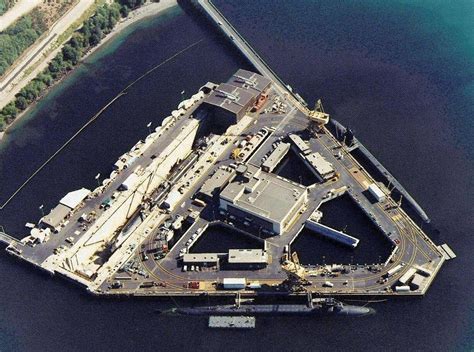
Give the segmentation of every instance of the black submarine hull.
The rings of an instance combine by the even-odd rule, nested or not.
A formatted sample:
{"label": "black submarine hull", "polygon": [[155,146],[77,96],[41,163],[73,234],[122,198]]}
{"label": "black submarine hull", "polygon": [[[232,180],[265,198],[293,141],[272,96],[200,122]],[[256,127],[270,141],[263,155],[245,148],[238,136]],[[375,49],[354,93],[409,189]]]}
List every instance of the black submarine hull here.
{"label": "black submarine hull", "polygon": [[222,315],[233,316],[248,315],[253,316],[270,315],[334,315],[357,316],[363,316],[372,314],[375,312],[372,308],[347,305],[309,307],[305,305],[289,304],[274,304],[268,305],[263,304],[259,305],[242,305],[238,307],[234,305],[221,305],[206,307],[190,307],[176,308],[175,312],[179,314],[188,315]]}

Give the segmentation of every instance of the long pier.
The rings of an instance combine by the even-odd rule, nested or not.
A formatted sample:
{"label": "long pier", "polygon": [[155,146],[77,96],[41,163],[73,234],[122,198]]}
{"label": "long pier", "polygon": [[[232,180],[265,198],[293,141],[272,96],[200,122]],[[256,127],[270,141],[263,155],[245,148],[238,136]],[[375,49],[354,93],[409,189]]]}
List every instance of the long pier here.
{"label": "long pier", "polygon": [[[350,150],[359,149],[372,164],[376,168],[379,170],[379,171],[396,190],[405,198],[422,220],[428,223],[431,221],[427,214],[410,194],[391,173],[387,170],[369,150],[354,136],[354,147]],[[334,125],[336,129],[343,133],[347,132],[347,128],[337,121],[333,119],[331,119],[332,124]]]}
{"label": "long pier", "polygon": [[310,112],[304,99],[298,94],[293,92],[292,88],[285,84],[283,80],[275,73],[265,61],[235,28],[210,0],[197,0],[197,2],[205,12],[219,27],[224,34],[229,37],[231,41],[253,66],[264,76],[272,80],[278,89],[292,98],[293,102],[299,110],[306,114]]}

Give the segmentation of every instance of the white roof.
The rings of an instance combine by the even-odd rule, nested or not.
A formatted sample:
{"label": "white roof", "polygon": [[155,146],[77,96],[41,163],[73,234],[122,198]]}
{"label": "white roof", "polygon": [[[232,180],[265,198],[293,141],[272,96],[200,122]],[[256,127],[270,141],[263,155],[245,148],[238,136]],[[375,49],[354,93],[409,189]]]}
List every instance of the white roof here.
{"label": "white roof", "polygon": [[72,209],[73,209],[78,205],[88,196],[91,191],[85,188],[81,188],[81,189],[74,191],[70,192],[60,200],[60,204],[62,204]]}
{"label": "white roof", "polygon": [[382,191],[376,184],[372,183],[369,187],[369,191],[376,196],[376,197],[381,198],[385,197],[385,195]]}
{"label": "white roof", "polygon": [[246,285],[246,279],[244,278],[223,278],[223,283],[224,285],[241,284]]}

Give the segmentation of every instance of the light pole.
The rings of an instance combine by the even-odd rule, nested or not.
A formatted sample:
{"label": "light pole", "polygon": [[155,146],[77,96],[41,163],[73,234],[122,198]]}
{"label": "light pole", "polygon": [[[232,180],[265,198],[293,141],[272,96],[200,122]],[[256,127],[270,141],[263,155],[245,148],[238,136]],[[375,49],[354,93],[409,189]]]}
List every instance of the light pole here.
{"label": "light pole", "polygon": [[41,210],[42,217],[44,217],[44,206],[42,203],[39,207],[40,212]]}
{"label": "light pole", "polygon": [[181,93],[181,100],[184,101],[185,99],[185,91],[184,89]]}

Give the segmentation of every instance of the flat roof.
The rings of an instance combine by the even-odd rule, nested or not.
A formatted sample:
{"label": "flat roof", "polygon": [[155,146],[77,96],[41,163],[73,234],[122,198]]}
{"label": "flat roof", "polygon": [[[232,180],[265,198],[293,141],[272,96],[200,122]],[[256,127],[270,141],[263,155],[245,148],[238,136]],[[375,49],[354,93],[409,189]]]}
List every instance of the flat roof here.
{"label": "flat roof", "polygon": [[290,139],[298,149],[302,152],[304,152],[309,149],[308,145],[305,143],[301,137],[295,134],[290,134],[289,137]]}
{"label": "flat roof", "polygon": [[205,103],[216,106],[229,111],[233,113],[237,114],[247,107],[251,100],[255,98],[255,95],[242,88],[231,85],[226,83],[222,83],[214,90],[211,93],[204,101]]}
{"label": "flat roof", "polygon": [[231,264],[247,264],[264,263],[268,263],[268,254],[261,249],[230,249],[228,256],[228,262]]}
{"label": "flat roof", "polygon": [[212,197],[217,189],[219,189],[223,187],[235,173],[235,170],[231,168],[219,168],[210,178],[206,180],[199,192],[207,196]]}
{"label": "flat roof", "polygon": [[330,173],[334,172],[334,168],[332,164],[325,159],[320,153],[316,152],[306,156],[307,161],[313,166],[320,175],[326,175]]}
{"label": "flat roof", "polygon": [[231,202],[234,205],[258,216],[266,218],[276,222],[280,222],[284,220],[295,204],[299,202],[306,192],[306,187],[272,174],[262,172],[257,168],[251,165],[248,165],[249,170],[246,174],[247,180],[235,179],[221,192],[221,199]]}
{"label": "flat roof", "polygon": [[271,80],[259,74],[243,69],[239,69],[227,82],[229,84],[240,87],[249,91],[257,95],[259,94],[269,87],[271,83]]}
{"label": "flat roof", "polygon": [[74,191],[70,192],[60,200],[60,204],[62,204],[72,209],[73,209],[78,205],[89,195],[91,191],[90,190],[85,188],[81,188],[81,189]]}
{"label": "flat roof", "polygon": [[283,158],[289,150],[290,148],[290,144],[288,143],[279,143],[278,145],[271,153],[262,165],[262,167],[267,168],[271,170],[275,168],[276,166]]}
{"label": "flat roof", "polygon": [[219,260],[217,254],[209,253],[195,253],[191,254],[187,253],[189,254],[184,254],[183,258],[183,262],[188,263],[193,263],[210,262],[215,263]]}
{"label": "flat roof", "polygon": [[71,208],[67,206],[62,204],[58,204],[57,206],[50,211],[50,213],[43,217],[41,220],[42,223],[53,228],[55,228],[59,226],[59,225],[64,219],[71,210]]}

